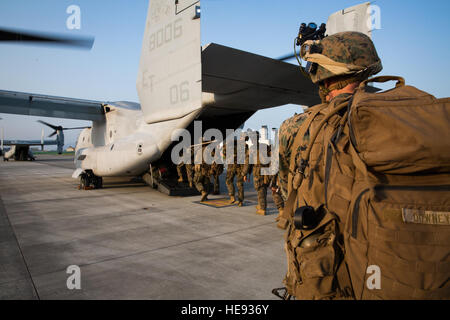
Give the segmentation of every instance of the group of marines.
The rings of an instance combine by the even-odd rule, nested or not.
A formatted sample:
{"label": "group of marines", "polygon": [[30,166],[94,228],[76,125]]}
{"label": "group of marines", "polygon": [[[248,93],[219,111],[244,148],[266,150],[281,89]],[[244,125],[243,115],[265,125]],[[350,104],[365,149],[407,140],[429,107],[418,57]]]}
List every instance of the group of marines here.
{"label": "group of marines", "polygon": [[[237,140],[234,140],[233,156],[227,157],[226,143],[224,143],[220,151],[220,156],[223,161],[217,161],[214,159],[209,165],[203,158],[199,161],[195,161],[196,155],[192,156],[192,164],[181,163],[177,165],[178,179],[179,183],[185,182],[183,168],[185,168],[188,183],[191,188],[195,187],[201,194],[201,202],[206,201],[210,191],[211,177],[212,179],[213,189],[212,194],[216,195],[220,194],[220,185],[219,178],[224,171],[224,167],[226,164],[226,184],[230,203],[236,203],[241,208],[244,204],[244,182],[249,182],[252,174],[254,187],[257,193],[258,203],[256,207],[256,213],[260,215],[266,215],[267,203],[267,189],[271,188],[273,199],[279,213],[276,219],[280,228],[286,228],[285,223],[279,221],[283,211],[284,203],[278,179],[278,173],[273,174],[269,174],[270,159],[260,159],[261,155],[260,148],[265,148],[263,153],[270,158],[270,146],[259,141],[259,135],[254,149],[256,152],[250,153],[249,148],[247,143],[245,143],[245,158],[241,160],[238,150]],[[202,153],[207,144],[205,143],[198,153]],[[237,199],[234,183],[236,177]],[[251,162],[249,157],[254,157]],[[212,157],[215,155],[213,150]],[[248,141],[248,137],[244,140]]]}

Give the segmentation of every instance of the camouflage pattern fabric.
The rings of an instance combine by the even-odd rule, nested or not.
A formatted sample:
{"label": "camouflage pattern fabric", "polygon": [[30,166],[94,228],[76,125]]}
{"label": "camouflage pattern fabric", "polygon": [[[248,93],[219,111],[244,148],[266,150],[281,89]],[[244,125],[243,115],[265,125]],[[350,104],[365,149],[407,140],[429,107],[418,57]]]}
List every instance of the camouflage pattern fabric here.
{"label": "camouflage pattern fabric", "polygon": [[176,168],[179,180],[184,180],[183,172],[182,170],[185,164],[183,163],[185,162],[182,162],[176,166]]}
{"label": "camouflage pattern fabric", "polygon": [[191,164],[186,164],[183,162],[181,162],[181,163],[176,166],[178,167],[176,167],[179,180],[183,180],[184,182],[184,178],[183,169],[187,170],[186,171],[186,175],[188,180],[189,185],[193,183],[193,165]]}
{"label": "camouflage pattern fabric", "polygon": [[279,175],[278,173],[272,176],[271,176],[269,185],[271,188],[273,200],[278,210],[283,209],[284,207],[284,200],[282,196],[281,190],[279,182]]}
{"label": "camouflage pattern fabric", "polygon": [[183,162],[182,162],[176,166],[178,176],[179,180],[184,180],[183,168],[185,168],[186,172],[186,174],[190,187],[193,187],[194,181],[193,183],[194,171],[194,160],[193,151],[191,154],[191,164],[186,164]]}
{"label": "camouflage pattern fabric", "polygon": [[202,163],[193,165],[194,167],[194,177],[193,182],[196,188],[200,193],[204,192],[209,193],[210,175],[211,165],[206,163],[202,157],[206,146],[202,146],[202,148],[197,150],[195,156],[194,154],[194,159],[199,162],[202,161]]}
{"label": "camouflage pattern fabric", "polygon": [[258,172],[259,172],[261,167],[260,166],[256,166],[255,165],[253,174],[254,178],[254,187],[257,192],[257,195],[259,208],[265,210],[267,206],[267,189],[268,185],[269,184],[265,183],[264,178],[266,176],[261,176]]}
{"label": "camouflage pattern fabric", "polygon": [[[324,58],[317,62],[318,66],[317,71],[311,75],[311,80],[315,83],[337,76],[351,75],[356,73],[358,68],[363,70],[361,73],[361,78],[366,78],[372,75],[376,74],[382,70],[382,65],[372,40],[365,34],[358,32],[341,32],[326,37],[317,44],[321,49],[321,54],[315,54]],[[332,72],[332,66],[326,63],[327,58],[335,62],[346,64],[350,66],[354,66],[353,70],[344,70],[347,68],[342,68],[342,70]],[[308,62],[308,54],[303,57]],[[314,53],[310,55],[314,58]]]}
{"label": "camouflage pattern fabric", "polygon": [[244,197],[244,176],[246,176],[242,174],[242,170],[241,165],[233,164],[231,164],[227,166],[226,180],[226,184],[228,191],[229,196],[235,196],[234,178],[236,175],[236,184],[238,191],[238,200],[243,203]]}
{"label": "camouflage pattern fabric", "polygon": [[193,181],[194,175],[194,164],[185,164],[186,172],[189,184],[192,187],[194,183]]}
{"label": "camouflage pattern fabric", "polygon": [[[238,191],[238,201],[243,203],[244,199],[244,177],[249,174],[251,168],[249,164],[249,151],[247,146],[245,152],[245,159],[244,164],[236,164],[237,160],[237,148],[235,145],[234,150],[234,159],[235,163],[227,165],[226,182],[227,187],[229,196],[234,196],[235,192],[234,183],[234,178],[236,175],[236,183]],[[226,147],[224,144],[223,151],[224,159],[226,162]]]}
{"label": "camouflage pattern fabric", "polygon": [[214,189],[214,193],[218,194],[219,192],[220,194],[220,183],[219,178],[222,173],[223,173],[224,169],[224,165],[222,164],[218,164],[214,162],[213,162],[211,166],[211,170],[210,174],[213,178]]}
{"label": "camouflage pattern fabric", "polygon": [[194,179],[193,181],[196,188],[200,193],[205,192],[209,193],[210,175],[210,165],[209,165],[205,163],[201,163],[203,164],[199,164],[195,165],[194,170],[195,171],[194,175]]}
{"label": "camouflage pattern fabric", "polygon": [[272,190],[272,195],[274,203],[276,206],[278,210],[283,209],[284,207],[284,201],[281,195],[280,191],[277,191],[273,192]]}
{"label": "camouflage pattern fabric", "polygon": [[[260,144],[258,142],[258,148],[256,152],[256,159],[255,163],[251,168],[253,173],[254,187],[257,192],[258,204],[260,209],[266,210],[267,206],[267,188],[271,180],[271,176],[266,175],[262,175],[261,168],[266,168],[270,166],[270,164],[261,164],[259,156],[259,148]],[[270,147],[266,145],[268,152],[268,156],[270,156]]]}
{"label": "camouflage pattern fabric", "polygon": [[[307,115],[303,113],[299,114],[296,114],[292,117],[284,121],[280,127],[279,134],[279,174],[278,174],[281,191],[284,200],[287,200],[288,192],[288,183],[289,167],[290,159],[292,152],[291,148],[301,124],[306,120]],[[299,153],[300,150],[296,150],[295,154]],[[306,140],[308,137],[305,137]]]}

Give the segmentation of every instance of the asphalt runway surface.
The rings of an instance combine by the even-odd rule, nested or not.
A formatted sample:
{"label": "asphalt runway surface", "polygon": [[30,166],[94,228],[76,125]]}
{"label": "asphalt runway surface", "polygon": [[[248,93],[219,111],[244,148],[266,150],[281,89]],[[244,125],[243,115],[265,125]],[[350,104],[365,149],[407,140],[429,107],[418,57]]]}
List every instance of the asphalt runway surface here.
{"label": "asphalt runway surface", "polygon": [[[200,197],[170,197],[128,178],[104,178],[104,189],[84,191],[77,189],[78,180],[71,178],[73,170],[73,158],[69,156],[37,155],[37,162],[0,162],[0,299],[232,299],[278,299],[270,293],[273,288],[281,287],[286,268],[286,260],[283,248],[283,230],[278,229],[274,221],[277,211],[268,192],[268,215],[260,216],[255,213],[256,195],[252,183],[246,183],[246,199],[244,207],[231,206],[216,208],[197,203]],[[81,289],[68,289],[76,282],[73,271],[67,272],[69,266],[79,266]],[[223,198],[227,194],[222,175],[221,180],[222,195],[209,198]]]}

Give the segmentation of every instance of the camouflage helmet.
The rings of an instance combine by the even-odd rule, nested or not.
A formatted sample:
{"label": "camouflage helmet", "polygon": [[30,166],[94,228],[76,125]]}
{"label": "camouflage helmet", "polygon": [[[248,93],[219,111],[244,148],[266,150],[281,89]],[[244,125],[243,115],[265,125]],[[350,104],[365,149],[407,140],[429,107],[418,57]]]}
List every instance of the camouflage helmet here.
{"label": "camouflage helmet", "polygon": [[374,44],[368,36],[359,32],[342,32],[328,36],[321,40],[317,41],[306,41],[302,47],[301,54],[304,60],[317,64],[317,69],[310,74],[312,82],[317,83],[333,77],[350,75],[357,76],[364,79],[381,71],[382,67],[381,61],[376,51]]}

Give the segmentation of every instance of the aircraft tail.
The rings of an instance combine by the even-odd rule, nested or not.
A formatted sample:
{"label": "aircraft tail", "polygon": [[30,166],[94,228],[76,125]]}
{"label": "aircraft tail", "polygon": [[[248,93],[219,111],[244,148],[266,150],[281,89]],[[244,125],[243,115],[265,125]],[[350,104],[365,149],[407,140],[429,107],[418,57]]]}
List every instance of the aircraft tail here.
{"label": "aircraft tail", "polygon": [[200,32],[200,1],[190,0],[150,0],[144,36],[137,82],[136,81],[137,90],[146,123],[152,123],[181,118],[201,108],[202,100],[201,45]]}

